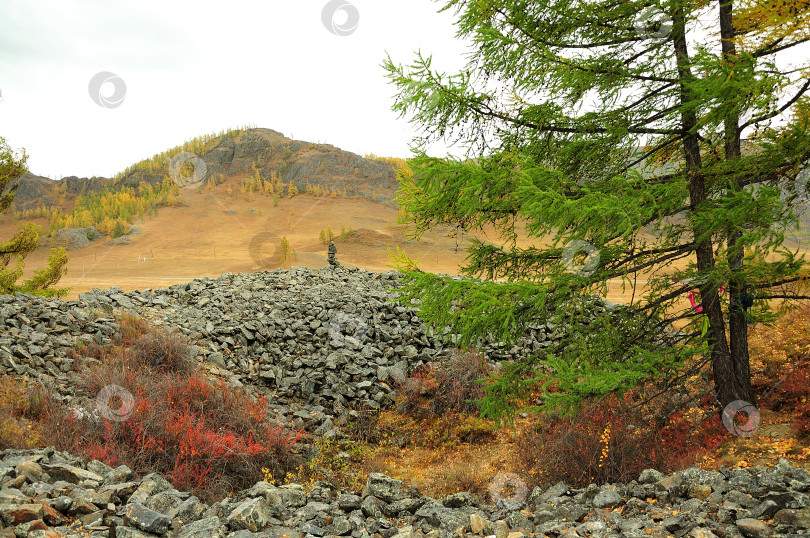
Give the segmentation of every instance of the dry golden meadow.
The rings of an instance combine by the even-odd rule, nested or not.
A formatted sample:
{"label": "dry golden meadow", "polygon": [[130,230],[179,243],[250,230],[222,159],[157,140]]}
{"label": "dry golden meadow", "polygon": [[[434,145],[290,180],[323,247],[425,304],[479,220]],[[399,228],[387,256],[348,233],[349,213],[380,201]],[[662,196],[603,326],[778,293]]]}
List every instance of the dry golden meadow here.
{"label": "dry golden meadow", "polygon": [[[145,217],[134,225],[137,231],[126,244],[97,240],[87,247],[69,251],[68,273],[59,285],[72,288],[67,300],[94,288],[117,286],[127,290],[163,287],[205,276],[215,277],[227,272],[244,273],[280,267],[279,242],[284,235],[298,255],[292,265],[318,268],[327,266],[327,247],[319,241],[320,231],[329,226],[337,236],[343,228],[354,231],[347,240],[336,239],[338,258],[343,265],[385,272],[392,262],[388,252],[402,249],[426,271],[457,275],[465,257],[464,238],[457,238],[452,227],[429,232],[419,241],[409,241],[394,208],[362,199],[299,196],[281,198],[275,207],[270,196],[247,201],[237,194],[227,195],[227,183],[208,190],[183,189],[184,205],[161,209],[156,216]],[[494,474],[513,471],[521,466],[518,440],[537,424],[534,417],[519,417],[513,426],[497,430],[484,420],[454,417],[428,423],[411,420],[392,409],[377,417],[376,427],[385,435],[434,440],[399,447],[388,438],[353,446],[354,479],[376,470],[400,478],[433,496],[463,490],[485,491]],[[780,456],[806,467],[810,445],[793,432],[790,413],[762,409],[762,424],[756,436],[746,439],[728,435],[718,447],[695,463],[708,467],[774,463]],[[777,382],[789,364],[810,358],[810,308],[785,316],[775,328],[757,327],[751,331],[752,371],[764,384]],[[620,282],[611,282],[606,299],[626,303],[633,297],[633,288],[623,289]],[[43,265],[49,250],[43,248],[26,258],[26,276]],[[0,223],[0,237],[9,237],[18,226],[7,214]],[[251,241],[258,236],[266,238],[259,246],[251,249]],[[494,241],[498,238],[491,232],[480,237]],[[324,460],[319,463],[328,470],[332,462]],[[518,244],[530,244],[524,237]],[[323,450],[326,459],[331,451]]]}

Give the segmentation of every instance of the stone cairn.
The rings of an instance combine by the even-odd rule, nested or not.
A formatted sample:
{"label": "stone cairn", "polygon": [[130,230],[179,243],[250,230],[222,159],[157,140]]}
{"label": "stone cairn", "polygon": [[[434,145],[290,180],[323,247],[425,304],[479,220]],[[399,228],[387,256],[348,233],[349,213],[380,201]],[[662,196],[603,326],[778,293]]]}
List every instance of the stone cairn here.
{"label": "stone cairn", "polygon": [[331,240],[328,247],[328,262],[330,266],[335,267],[341,266],[336,257],[337,251],[336,245]]}

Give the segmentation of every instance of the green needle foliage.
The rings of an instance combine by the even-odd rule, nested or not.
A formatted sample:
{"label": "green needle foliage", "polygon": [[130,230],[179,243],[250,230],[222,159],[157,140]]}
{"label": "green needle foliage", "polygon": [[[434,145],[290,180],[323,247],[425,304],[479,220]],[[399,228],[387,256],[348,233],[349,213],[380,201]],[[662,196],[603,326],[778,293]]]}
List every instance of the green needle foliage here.
{"label": "green needle foliage", "polygon": [[[401,177],[400,204],[416,218],[413,238],[438,225],[456,225],[466,232],[494,224],[502,240],[501,246],[472,240],[462,280],[412,270],[413,262],[401,259],[407,275],[403,298],[417,301],[428,324],[453,326],[473,346],[488,332],[510,343],[534,320],[548,320],[563,332],[562,344],[505,369],[488,388],[483,410],[494,417],[509,417],[528,389],[545,386],[547,406],[571,409],[586,398],[627,389],[656,376],[676,381],[699,358],[711,367],[718,402],[723,406],[737,399],[755,402],[750,380],[747,326],[772,320],[778,308],[806,298],[807,268],[804,257],[784,246],[785,233],[798,227],[808,188],[801,171],[810,158],[810,62],[785,68],[779,57],[810,38],[810,2],[701,1],[444,0],[444,10],[455,10],[459,37],[471,42],[468,63],[463,73],[448,75],[431,69],[432,58],[418,53],[409,67],[387,58],[383,65],[397,92],[393,108],[421,129],[414,143],[413,178]],[[607,281],[620,279],[628,286],[645,279],[647,287],[636,289],[632,303],[600,316],[589,314],[589,297],[606,292]],[[425,151],[438,140],[466,149],[466,158],[432,158]],[[517,247],[516,224],[524,224],[530,238],[550,240],[550,246]],[[665,327],[676,321],[688,322],[681,335],[662,338]],[[699,290],[700,312],[683,304],[689,290]]]}
{"label": "green needle foliage", "polygon": [[[17,284],[24,272],[24,258],[39,247],[40,231],[36,225],[29,223],[8,240],[0,244],[0,294],[19,292],[51,297],[65,295],[69,290],[68,288],[56,289],[52,287],[65,275],[68,258],[64,248],[55,248],[51,250],[47,266],[40,269],[29,279]],[[7,212],[13,200],[18,184],[15,180],[27,171],[27,153],[13,151],[4,138],[0,137],[0,215]],[[16,262],[15,267],[8,267],[14,257]]]}

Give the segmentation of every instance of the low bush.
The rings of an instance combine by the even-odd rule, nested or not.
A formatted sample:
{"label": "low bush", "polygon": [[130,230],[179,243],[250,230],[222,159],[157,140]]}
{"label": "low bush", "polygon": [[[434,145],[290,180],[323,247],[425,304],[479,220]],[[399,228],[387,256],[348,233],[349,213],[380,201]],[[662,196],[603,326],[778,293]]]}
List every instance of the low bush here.
{"label": "low bush", "polygon": [[430,477],[430,483],[428,489],[438,495],[444,495],[462,492],[469,492],[477,495],[482,499],[487,497],[489,482],[491,478],[490,474],[474,461],[447,461],[436,474]]}
{"label": "low bush", "polygon": [[397,381],[398,395],[397,410],[402,413],[407,413],[424,418],[441,416],[448,412],[475,413],[480,412],[479,401],[484,395],[482,380],[488,376],[489,371],[484,357],[472,351],[454,350],[449,357],[434,365],[425,365],[415,370],[411,376]]}
{"label": "low bush", "polygon": [[248,488],[268,474],[283,477],[302,463],[296,446],[303,433],[287,431],[269,420],[266,413],[267,404],[264,398],[254,398],[244,390],[234,388],[223,381],[212,381],[197,370],[187,341],[179,334],[149,327],[139,319],[121,319],[122,330],[115,345],[105,348],[90,346],[83,351],[97,360],[83,369],[81,387],[97,398],[96,413],[54,405],[42,414],[43,442],[90,459],[97,459],[113,466],[124,464],[140,475],[152,472],[163,473],[178,489],[192,491],[202,499],[211,501],[239,489]]}
{"label": "low bush", "polygon": [[363,443],[372,444],[379,443],[381,439],[379,426],[380,410],[371,408],[367,405],[360,404],[356,404],[349,407],[353,412],[348,421],[346,429],[350,437],[355,440]]}
{"label": "low bush", "polygon": [[775,411],[792,410],[805,401],[810,395],[810,362],[806,359],[784,367],[779,378],[775,382],[771,383],[770,387],[764,395],[762,404],[767,405]]}
{"label": "low bush", "polygon": [[380,417],[378,425],[380,444],[396,446],[400,448],[411,447],[436,448],[450,448],[464,443],[471,444],[481,444],[494,440],[496,436],[495,424],[491,421],[467,413],[447,412],[441,416],[423,417],[416,417],[411,415],[392,412],[384,412]]}
{"label": "low bush", "polygon": [[805,440],[810,439],[810,403],[806,402],[802,402],[794,409],[792,426],[799,437]]}
{"label": "low bush", "polygon": [[373,451],[366,444],[347,440],[337,441],[333,439],[318,438],[312,446],[313,456],[299,465],[296,469],[285,476],[268,473],[264,479],[272,483],[284,481],[297,483],[302,485],[309,491],[319,481],[324,481],[339,489],[346,489],[359,493],[368,479],[369,473],[378,469],[368,471],[367,461],[373,461]]}
{"label": "low bush", "polygon": [[480,381],[489,375],[486,360],[483,356],[472,351],[463,352],[455,351],[448,360],[441,365],[436,372],[435,377],[437,386],[435,395],[431,402],[433,414],[440,415],[450,410],[462,412],[476,413],[480,410],[478,401],[484,397],[483,385]]}
{"label": "low bush", "polygon": [[792,425],[797,435],[806,440],[810,437],[810,405],[807,401],[810,397],[810,340],[807,336],[810,332],[810,306],[804,306],[783,315],[771,325],[761,325],[752,330],[749,342],[753,376],[752,384],[760,399],[759,405],[777,412],[790,413]]}
{"label": "low bush", "polygon": [[692,465],[703,454],[719,445],[720,441],[729,435],[722,425],[719,414],[713,413],[707,418],[703,416],[687,417],[679,413],[673,413],[661,424],[652,412],[647,411],[634,392],[627,392],[621,397],[613,396],[598,402],[592,402],[573,416],[545,415],[542,420],[518,439],[518,452],[524,472],[533,477],[537,485],[563,481],[569,484],[583,487],[591,483],[627,482],[636,479],[641,471],[647,468],[654,468],[666,472]]}
{"label": "low bush", "polygon": [[193,358],[190,345],[178,332],[150,331],[134,339],[129,349],[133,366],[138,367],[142,366],[156,372],[170,372],[177,373],[190,372],[193,368]]}
{"label": "low bush", "polygon": [[39,434],[35,421],[49,401],[48,393],[41,388],[38,384],[16,379],[4,374],[0,379],[0,449],[13,448],[31,448],[39,445]]}
{"label": "low bush", "polygon": [[[59,448],[70,449],[81,456],[102,461],[113,467],[124,463],[139,474],[154,472],[162,473],[179,489],[192,491],[203,499],[218,498],[232,491],[249,487],[262,478],[262,468],[270,469],[273,474],[283,476],[299,463],[293,451],[294,445],[301,437],[300,433],[286,432],[265,419],[266,402],[262,399],[254,401],[246,394],[236,392],[224,382],[213,382],[196,373],[189,375],[166,375],[163,382],[152,383],[148,393],[138,386],[129,385],[119,397],[126,411],[118,419],[105,416],[97,420],[90,420],[64,408],[55,409],[49,416],[55,436],[46,440]],[[109,406],[114,409],[120,404]]]}
{"label": "low bush", "polygon": [[772,379],[777,378],[798,361],[810,359],[810,341],[807,337],[810,332],[810,306],[804,306],[783,315],[771,325],[760,324],[750,331],[749,350],[752,362],[761,362],[765,368],[765,377]]}
{"label": "low bush", "polygon": [[785,365],[779,379],[769,385],[767,391],[763,396],[761,404],[775,411],[789,412],[792,416],[792,425],[797,434],[804,439],[810,437],[810,400],[810,361],[806,358],[798,358],[794,364]]}
{"label": "low bush", "polygon": [[436,387],[435,377],[429,365],[425,364],[415,369],[410,376],[395,380],[395,385],[397,390],[396,409],[399,413],[420,418],[427,418],[430,414],[430,398],[434,395]]}

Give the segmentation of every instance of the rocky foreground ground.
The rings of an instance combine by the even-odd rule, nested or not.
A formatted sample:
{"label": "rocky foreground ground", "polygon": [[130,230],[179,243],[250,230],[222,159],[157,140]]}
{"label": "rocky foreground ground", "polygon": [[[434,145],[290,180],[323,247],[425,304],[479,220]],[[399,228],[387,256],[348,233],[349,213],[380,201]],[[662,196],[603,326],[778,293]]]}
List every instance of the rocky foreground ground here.
{"label": "rocky foreground ground", "polygon": [[164,536],[177,538],[216,537],[263,538],[339,536],[389,538],[492,536],[499,538],[519,538],[523,536],[574,537],[580,536],[623,537],[755,538],[773,536],[800,536],[810,532],[810,473],[790,466],[785,460],[772,467],[710,471],[692,468],[666,476],[654,470],[645,470],[635,482],[573,489],[562,483],[526,492],[496,484],[493,506],[470,493],[459,493],[440,499],[429,498],[383,474],[372,474],[362,492],[340,491],[321,481],[309,490],[295,483],[277,487],[264,481],[210,506],[188,493],[177,491],[162,476],[151,474],[137,480],[126,466],[112,468],[97,461],[84,463],[68,454],[47,450],[2,450],[0,465],[0,537],[105,537],[128,538]]}
{"label": "rocky foreground ground", "polygon": [[[810,527],[810,474],[783,462],[775,467],[710,471],[693,468],[666,476],[648,469],[635,482],[574,489],[561,484],[525,492],[509,477],[493,477],[492,505],[467,492],[433,500],[384,475],[372,475],[362,492],[339,491],[327,484],[276,486],[263,482],[210,506],[188,493],[177,491],[158,474],[138,478],[126,467],[111,468],[97,461],[84,463],[71,455],[47,450],[0,450],[0,536],[216,537],[349,536],[356,538],[462,537],[466,534],[514,538],[521,536],[730,537],[799,536]],[[0,367],[8,374],[30,377],[52,387],[69,406],[88,405],[75,386],[84,365],[96,359],[71,353],[81,341],[109,345],[119,328],[114,314],[128,312],[181,331],[191,340],[195,357],[211,373],[270,396],[271,408],[280,421],[322,436],[336,435],[333,420],[354,403],[377,409],[393,402],[395,380],[421,365],[442,357],[449,347],[438,338],[449,331],[426,327],[414,310],[394,301],[401,276],[394,272],[379,274],[343,269],[295,269],[197,280],[163,289],[124,292],[120,289],[96,290],[70,302],[18,294],[0,297]],[[510,350],[492,340],[483,350],[492,362],[545,348],[560,335],[556,327],[538,323]]]}

